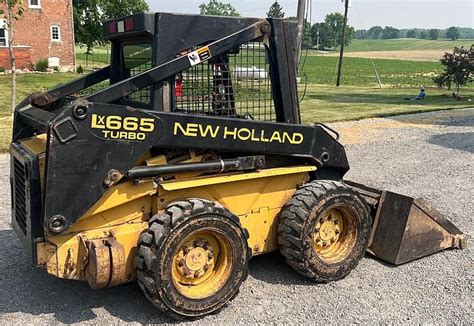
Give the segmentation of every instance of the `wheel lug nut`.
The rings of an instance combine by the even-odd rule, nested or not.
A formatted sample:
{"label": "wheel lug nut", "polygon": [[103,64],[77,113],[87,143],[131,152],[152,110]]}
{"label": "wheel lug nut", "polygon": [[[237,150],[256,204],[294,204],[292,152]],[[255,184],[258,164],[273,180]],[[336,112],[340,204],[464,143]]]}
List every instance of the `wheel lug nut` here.
{"label": "wheel lug nut", "polygon": [[199,271],[196,271],[194,274],[194,278],[198,278],[200,275]]}
{"label": "wheel lug nut", "polygon": [[185,248],[184,251],[185,256],[187,254],[191,251],[191,248]]}
{"label": "wheel lug nut", "polygon": [[210,260],[214,258],[214,256],[212,252],[209,252],[208,255],[208,259]]}
{"label": "wheel lug nut", "polygon": [[206,264],[204,267],[204,271],[207,272],[208,271],[210,267],[209,264]]}
{"label": "wheel lug nut", "polygon": [[340,224],[339,223],[338,220],[334,220],[333,224],[334,223],[336,225]]}
{"label": "wheel lug nut", "polygon": [[183,267],[184,265],[184,259],[183,259],[179,261],[178,264],[179,267]]}
{"label": "wheel lug nut", "polygon": [[332,219],[332,215],[328,215],[327,219],[330,220]]}
{"label": "wheel lug nut", "polygon": [[202,247],[204,246],[204,242],[200,239],[195,241],[194,240],[193,244],[195,248],[198,247]]}

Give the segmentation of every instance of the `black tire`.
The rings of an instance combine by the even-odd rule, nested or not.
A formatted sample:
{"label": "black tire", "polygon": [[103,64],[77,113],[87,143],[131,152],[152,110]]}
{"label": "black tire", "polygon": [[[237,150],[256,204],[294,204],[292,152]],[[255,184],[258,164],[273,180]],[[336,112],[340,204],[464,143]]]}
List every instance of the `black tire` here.
{"label": "black tire", "polygon": [[[358,264],[364,255],[369,241],[372,221],[369,208],[366,202],[359,194],[341,182],[329,181],[313,181],[301,187],[283,209],[280,216],[280,222],[278,230],[278,240],[281,252],[290,266],[300,274],[316,282],[328,282],[338,280],[348,275]],[[332,217],[332,223],[338,228],[331,213],[336,214],[345,221],[346,231],[331,231],[330,238],[322,245],[336,248],[333,254],[322,253],[325,248],[319,246],[322,241],[320,237],[320,231],[323,227],[322,221],[329,223]]]}
{"label": "black tire", "polygon": [[[239,219],[219,204],[205,200],[197,199],[191,199],[170,204],[163,213],[155,216],[149,221],[149,229],[139,237],[139,253],[135,260],[135,266],[137,271],[138,283],[147,298],[160,310],[174,319],[197,318],[216,312],[237,295],[241,284],[248,276],[248,264],[251,254],[247,244],[248,233],[240,227]],[[191,285],[182,285],[176,279],[174,272],[185,269],[186,277],[195,277],[188,275],[189,271],[188,267],[176,267],[177,252],[184,253],[180,248],[195,234],[200,234],[204,230],[211,230],[227,244],[228,242],[230,250],[220,251],[220,257],[231,252],[232,260],[232,264],[226,264],[227,276],[215,293],[207,297],[201,298],[192,297],[184,291]],[[208,243],[204,246],[201,242],[194,247],[201,250],[201,246],[208,248]],[[217,266],[218,257],[214,257]]]}

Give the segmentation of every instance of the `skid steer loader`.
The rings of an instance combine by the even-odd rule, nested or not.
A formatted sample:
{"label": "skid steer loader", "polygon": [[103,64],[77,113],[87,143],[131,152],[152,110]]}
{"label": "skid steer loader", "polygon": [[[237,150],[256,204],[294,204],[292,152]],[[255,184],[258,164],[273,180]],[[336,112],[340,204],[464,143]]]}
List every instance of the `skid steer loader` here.
{"label": "skid steer loader", "polygon": [[103,28],[112,46],[111,65],[70,83],[29,97],[16,108],[11,156],[12,218],[15,231],[35,264],[58,278],[87,281],[92,288],[103,288],[137,280],[144,294],[158,309],[175,318],[196,318],[217,311],[237,295],[240,285],[247,277],[249,260],[254,256],[279,250],[295,271],[316,282],[327,282],[341,279],[353,270],[367,251],[385,261],[398,265],[449,248],[462,248],[467,244],[464,235],[426,202],[386,191],[381,191],[342,180],[350,166],[337,132],[322,124],[302,125],[299,110],[295,67],[296,27],[286,20],[231,18],[156,13],[135,15],[107,22]]}

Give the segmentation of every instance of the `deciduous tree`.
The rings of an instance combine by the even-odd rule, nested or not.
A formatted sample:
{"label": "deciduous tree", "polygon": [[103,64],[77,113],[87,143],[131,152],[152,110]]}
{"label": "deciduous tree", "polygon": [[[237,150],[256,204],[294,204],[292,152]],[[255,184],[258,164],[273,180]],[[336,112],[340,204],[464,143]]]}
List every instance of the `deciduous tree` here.
{"label": "deciduous tree", "polygon": [[454,27],[450,27],[446,32],[446,37],[454,41],[455,40],[459,39],[460,33],[458,28],[453,26]]}
{"label": "deciduous tree", "polygon": [[386,26],[383,30],[382,37],[382,39],[395,39],[399,38],[400,34],[400,32],[399,30],[395,28],[390,26]]}
{"label": "deciduous tree", "polygon": [[23,4],[23,0],[0,0],[0,17],[5,17],[5,23],[2,27],[8,31],[8,42],[9,56],[10,68],[12,72],[11,100],[11,113],[13,114],[14,110],[16,106],[16,67],[15,56],[13,48],[14,42],[14,21],[20,19],[24,11]]}
{"label": "deciduous tree", "polygon": [[372,39],[380,39],[382,35],[383,31],[383,28],[380,26],[374,26],[370,28],[368,32],[368,37]]}
{"label": "deciduous tree", "polygon": [[145,0],[73,0],[74,23],[76,43],[78,43],[86,46],[86,54],[90,54],[94,45],[105,43],[102,25],[104,21],[137,13],[148,11],[149,7]]}
{"label": "deciduous tree", "polygon": [[[324,22],[315,24],[311,29],[312,44],[316,44],[318,29],[319,31],[320,45],[325,49],[331,48],[335,49],[341,45],[342,33],[343,26],[344,20],[344,16],[339,13],[331,13],[326,16]],[[356,33],[354,27],[347,25],[346,32],[345,45],[349,45],[352,41]]]}
{"label": "deciduous tree", "polygon": [[409,30],[407,32],[407,38],[416,38],[416,31],[413,29]]}
{"label": "deciduous tree", "polygon": [[222,3],[221,1],[215,0],[211,0],[207,3],[204,3],[199,6],[201,15],[229,16],[238,17],[240,16],[240,15],[234,7],[229,3]]}
{"label": "deciduous tree", "polygon": [[440,61],[445,68],[441,74],[434,78],[434,82],[440,87],[446,86],[449,90],[454,83],[456,87],[457,94],[459,94],[461,88],[469,83],[472,83],[473,79],[472,75],[474,72],[474,45],[468,49],[463,47],[455,47],[452,53],[445,53]]}
{"label": "deciduous tree", "polygon": [[429,39],[433,40],[437,40],[439,37],[440,32],[439,29],[430,29],[429,32]]}

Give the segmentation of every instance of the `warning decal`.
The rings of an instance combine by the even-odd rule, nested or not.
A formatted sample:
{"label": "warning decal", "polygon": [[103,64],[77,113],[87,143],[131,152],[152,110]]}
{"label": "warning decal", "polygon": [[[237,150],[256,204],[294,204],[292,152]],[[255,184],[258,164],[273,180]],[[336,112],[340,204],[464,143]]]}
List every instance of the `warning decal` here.
{"label": "warning decal", "polygon": [[201,62],[209,60],[212,56],[209,47],[206,46],[199,49],[188,54],[188,58],[190,62],[191,66],[194,66],[201,63]]}

